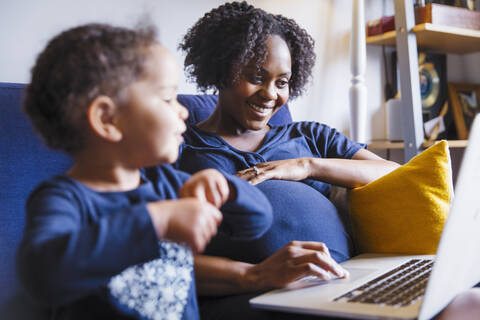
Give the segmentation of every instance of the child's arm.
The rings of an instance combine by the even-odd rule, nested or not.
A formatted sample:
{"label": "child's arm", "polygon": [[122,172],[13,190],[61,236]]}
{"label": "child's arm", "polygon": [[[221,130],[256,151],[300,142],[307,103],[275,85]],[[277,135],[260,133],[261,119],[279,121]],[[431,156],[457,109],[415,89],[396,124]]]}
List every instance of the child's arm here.
{"label": "child's arm", "polygon": [[148,261],[158,257],[158,240],[145,204],[140,204],[111,212],[105,212],[100,216],[95,213],[95,209],[85,206],[85,202],[80,200],[78,194],[59,186],[46,185],[37,190],[30,196],[26,206],[27,218],[24,236],[18,252],[17,265],[20,279],[27,291],[36,301],[49,305],[59,305],[67,303],[91,293],[107,283],[111,276],[118,274],[129,266]]}
{"label": "child's arm", "polygon": [[217,169],[207,169],[198,172],[185,182],[179,192],[179,197],[194,197],[200,200],[209,202],[219,207],[223,214],[223,223],[219,226],[219,231],[235,239],[239,239],[246,240],[259,238],[268,230],[272,222],[272,208],[269,201],[262,192],[245,181],[234,176],[220,173]]}
{"label": "child's arm", "polygon": [[158,239],[162,237],[191,244],[196,252],[202,249],[216,231],[216,227],[221,219],[221,213],[213,206],[194,199],[163,201],[148,204],[142,203],[130,206],[119,206],[113,210],[97,210],[89,203],[81,200],[81,193],[70,191],[63,186],[46,185],[32,193],[27,204],[27,222],[23,240],[18,253],[18,272],[22,283],[29,293],[36,301],[49,305],[62,305],[97,291],[109,281],[111,277],[131,266],[149,261],[159,257]]}

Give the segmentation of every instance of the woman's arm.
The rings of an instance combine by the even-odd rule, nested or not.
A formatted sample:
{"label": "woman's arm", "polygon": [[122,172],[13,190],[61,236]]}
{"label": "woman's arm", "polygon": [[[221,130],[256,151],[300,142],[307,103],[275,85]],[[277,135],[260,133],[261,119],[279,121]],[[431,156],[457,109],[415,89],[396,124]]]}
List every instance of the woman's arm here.
{"label": "woman's arm", "polygon": [[361,148],[352,159],[322,158],[304,158],[281,160],[262,163],[257,165],[257,174],[253,168],[251,168],[237,172],[237,175],[254,185],[269,179],[292,180],[297,181],[309,178],[340,186],[351,188],[362,186],[383,176],[400,166],[394,162],[385,160],[371,152]]}
{"label": "woman's arm", "polygon": [[251,264],[235,261],[225,258],[202,255],[195,256],[195,277],[199,295],[210,296],[246,293],[282,287],[304,276],[315,276],[325,280],[334,277],[348,277],[348,272],[335,262],[331,257],[327,247],[323,243],[315,242],[292,241],[268,258],[258,264]]}
{"label": "woman's arm", "polygon": [[233,294],[237,294],[256,291],[253,285],[253,282],[246,278],[248,268],[249,270],[253,265],[247,263],[236,261],[221,257],[201,255],[196,255],[194,259],[194,264],[196,285],[198,294],[202,296],[220,296]]}
{"label": "woman's arm", "polygon": [[328,183],[345,187],[352,188],[362,186],[387,174],[399,167],[400,165],[394,162],[385,160],[371,152],[361,148],[354,156],[352,160],[346,159],[326,159],[312,158],[309,162],[309,177],[318,180],[324,181]]}

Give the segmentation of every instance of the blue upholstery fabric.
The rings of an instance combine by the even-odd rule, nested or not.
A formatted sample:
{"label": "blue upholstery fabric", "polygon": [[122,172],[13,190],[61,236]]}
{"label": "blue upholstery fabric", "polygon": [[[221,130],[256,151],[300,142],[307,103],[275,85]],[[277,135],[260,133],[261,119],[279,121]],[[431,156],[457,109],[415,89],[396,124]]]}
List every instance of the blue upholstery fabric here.
{"label": "blue upholstery fabric", "polygon": [[[26,84],[10,83],[0,83],[0,201],[1,205],[0,216],[0,314],[2,319],[42,319],[47,316],[41,309],[31,304],[21,293],[15,270],[15,254],[23,232],[25,220],[25,202],[27,197],[37,184],[53,175],[66,171],[72,163],[71,159],[62,153],[48,149],[34,132],[32,127],[27,118],[21,111],[22,99]],[[189,122],[194,123],[204,120],[214,110],[218,97],[211,95],[179,95],[178,100],[189,109],[190,115]],[[279,124],[291,122],[291,117],[287,106],[278,111],[271,120],[271,124]]]}
{"label": "blue upholstery fabric", "polygon": [[[23,232],[25,216],[24,208],[26,197],[38,183],[54,174],[64,171],[70,166],[71,161],[66,155],[48,149],[34,132],[27,118],[21,111],[21,103],[25,86],[24,84],[0,83],[0,108],[1,112],[0,121],[0,196],[1,209],[0,216],[0,314],[12,314],[13,309],[17,309],[15,314],[4,318],[26,319],[32,317],[28,313],[24,302],[19,301],[20,291],[15,272],[15,254]],[[19,316],[18,311],[23,313]]]}

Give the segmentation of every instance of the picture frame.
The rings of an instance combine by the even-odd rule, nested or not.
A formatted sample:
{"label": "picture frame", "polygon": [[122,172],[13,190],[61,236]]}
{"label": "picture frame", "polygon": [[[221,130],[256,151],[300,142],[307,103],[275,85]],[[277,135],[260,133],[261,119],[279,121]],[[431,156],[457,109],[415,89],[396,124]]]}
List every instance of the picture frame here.
{"label": "picture frame", "polygon": [[468,139],[469,130],[476,114],[480,112],[480,84],[464,83],[448,83],[449,98],[452,109],[455,125],[457,132],[458,139],[463,140]]}

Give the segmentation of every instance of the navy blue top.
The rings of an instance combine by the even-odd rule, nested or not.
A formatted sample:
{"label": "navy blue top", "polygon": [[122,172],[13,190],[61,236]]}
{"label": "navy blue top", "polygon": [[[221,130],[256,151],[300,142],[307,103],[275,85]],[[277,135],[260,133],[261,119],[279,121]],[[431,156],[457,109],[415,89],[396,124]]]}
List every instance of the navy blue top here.
{"label": "navy blue top", "polygon": [[[268,257],[292,240],[315,241],[324,242],[330,250],[332,257],[339,262],[346,260],[354,253],[351,239],[335,207],[328,199],[330,185],[320,181],[306,179],[302,181],[268,180],[256,186],[266,195],[273,207],[274,216],[272,227],[262,238],[250,241],[237,241],[217,235],[207,247],[206,254],[227,257],[236,260],[257,263]],[[342,158],[351,159],[364,145],[352,141],[337,130],[316,122],[298,122],[280,126],[272,126],[267,134],[261,147],[255,152],[244,152],[233,147],[217,135],[200,129],[194,125],[189,127],[184,136],[186,141],[181,147],[181,155],[176,164],[179,169],[192,173],[207,168],[219,168],[231,174],[263,162],[304,157],[329,158]]]}
{"label": "navy blue top", "polygon": [[[148,202],[178,198],[178,190],[190,176],[167,164],[142,171],[142,183],[137,189],[123,192],[98,192],[64,175],[54,177],[39,185],[32,193],[27,202],[27,220],[24,236],[18,252],[18,268],[21,281],[27,292],[39,302],[54,307],[56,318],[69,319],[120,319],[128,316],[119,314],[119,309],[109,302],[112,298],[108,295],[107,284],[111,278],[129,267],[162,258],[162,252],[146,206]],[[221,209],[224,214],[219,230],[226,238],[243,239],[259,238],[270,227],[272,219],[270,203],[262,193],[239,178],[227,176],[230,185],[236,192],[237,196],[235,200],[226,203]],[[194,281],[191,281],[187,301],[182,318],[194,319],[198,318],[198,308],[196,303]]]}

